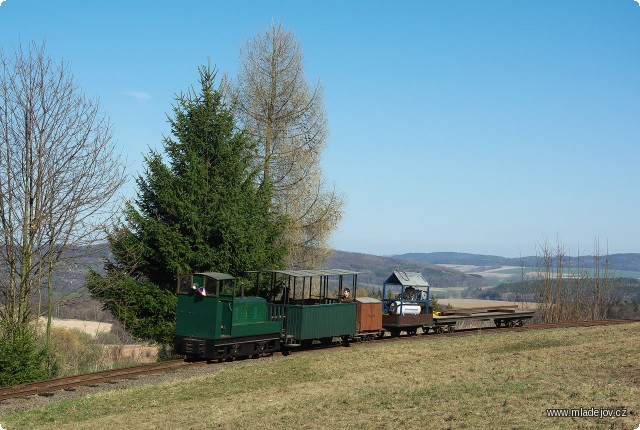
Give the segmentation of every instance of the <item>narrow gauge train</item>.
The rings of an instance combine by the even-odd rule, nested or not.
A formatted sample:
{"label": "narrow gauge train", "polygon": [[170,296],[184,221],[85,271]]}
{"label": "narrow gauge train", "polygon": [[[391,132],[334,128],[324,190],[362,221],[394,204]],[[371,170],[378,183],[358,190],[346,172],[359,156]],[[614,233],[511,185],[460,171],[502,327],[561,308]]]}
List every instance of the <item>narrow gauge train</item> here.
{"label": "narrow gauge train", "polygon": [[412,335],[422,328],[422,332],[451,330],[460,319],[493,319],[497,325],[521,325],[523,320],[533,317],[532,312],[488,312],[481,316],[475,315],[434,317],[430,304],[429,285],[419,273],[395,271],[383,285],[383,297],[393,297],[380,300],[357,296],[357,272],[337,269],[320,270],[277,270],[248,272],[249,276],[255,278],[255,284],[250,288],[237,284],[236,278],[226,274],[213,272],[197,273],[177,279],[178,301],[174,352],[190,359],[230,359],[238,357],[256,357],[264,353],[281,352],[287,355],[293,348],[311,346],[315,341],[326,346],[338,338],[345,342],[381,338],[388,331],[393,337],[403,332]]}

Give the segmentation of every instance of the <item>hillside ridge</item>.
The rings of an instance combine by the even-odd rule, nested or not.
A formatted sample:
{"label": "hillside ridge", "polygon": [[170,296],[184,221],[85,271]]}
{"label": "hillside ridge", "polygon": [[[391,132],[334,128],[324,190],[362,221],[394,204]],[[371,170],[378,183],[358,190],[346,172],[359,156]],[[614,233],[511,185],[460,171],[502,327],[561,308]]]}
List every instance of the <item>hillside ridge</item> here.
{"label": "hillside ridge", "polygon": [[[485,267],[490,266],[513,266],[536,267],[542,257],[536,256],[530,256],[513,258],[491,255],[451,252],[438,252],[424,253],[414,252],[389,256],[389,258],[400,260],[407,260],[430,264],[451,264],[481,266]],[[605,258],[607,258],[610,269],[617,270],[640,271],[640,253],[617,253],[619,254],[601,255],[600,260],[603,265]],[[567,267],[573,267],[592,268],[594,265],[594,255],[587,255],[585,256],[566,256],[564,264]]]}
{"label": "hillside ridge", "polygon": [[332,268],[359,271],[358,280],[359,284],[380,286],[395,270],[420,272],[428,281],[432,287],[440,288],[461,287],[479,287],[485,284],[480,276],[466,274],[454,269],[414,260],[395,258],[355,252],[334,251],[327,261],[327,266]]}

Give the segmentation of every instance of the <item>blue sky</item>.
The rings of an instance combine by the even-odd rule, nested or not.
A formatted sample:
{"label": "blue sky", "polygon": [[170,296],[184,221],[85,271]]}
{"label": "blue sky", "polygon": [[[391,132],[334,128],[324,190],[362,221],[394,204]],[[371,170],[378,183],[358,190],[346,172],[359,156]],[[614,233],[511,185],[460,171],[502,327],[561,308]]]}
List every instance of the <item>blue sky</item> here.
{"label": "blue sky", "polygon": [[[275,21],[294,31],[303,47],[308,80],[322,80],[331,136],[322,161],[326,177],[346,198],[344,218],[332,240],[336,249],[385,255],[409,252],[455,251],[513,256],[535,254],[538,242],[560,238],[573,254],[591,252],[596,235],[610,253],[640,251],[640,5],[633,0],[342,1],[108,1],[54,1],[7,0],[0,5],[0,45],[9,53],[19,44],[46,41],[47,54],[56,59],[65,58],[86,95],[99,98],[103,112],[112,119],[115,138],[127,156],[132,176],[143,170],[142,156],[151,148],[161,148],[162,135],[168,133],[166,118],[175,97],[197,81],[197,67],[209,59],[222,71],[235,75],[241,45]],[[124,194],[130,198],[134,192],[133,179]]]}

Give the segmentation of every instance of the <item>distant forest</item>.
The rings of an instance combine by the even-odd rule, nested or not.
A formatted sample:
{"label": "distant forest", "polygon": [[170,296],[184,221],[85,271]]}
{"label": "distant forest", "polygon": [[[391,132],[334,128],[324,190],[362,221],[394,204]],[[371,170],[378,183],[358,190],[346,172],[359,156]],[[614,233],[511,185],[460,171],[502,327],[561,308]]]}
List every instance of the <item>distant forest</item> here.
{"label": "distant forest", "polygon": [[[465,290],[464,295],[475,298],[495,300],[524,301],[536,301],[536,292],[540,290],[541,280],[528,280],[523,282],[506,282],[492,288],[480,288],[472,287]],[[640,279],[630,278],[613,278],[609,280],[610,295],[625,300],[634,300],[640,303]],[[575,285],[575,280],[566,277],[563,281],[569,286],[569,296],[571,296],[571,288]],[[581,280],[585,283],[593,283],[592,277]]]}
{"label": "distant forest", "polygon": [[[472,265],[487,268],[505,266],[513,266],[538,267],[541,258],[537,256],[528,256],[520,258],[509,258],[497,256],[451,252],[436,252],[434,253],[409,253],[392,256],[391,258],[402,260],[409,260],[429,264],[445,264]],[[625,253],[621,254],[614,254],[608,255],[609,268],[613,270],[636,271],[640,271],[640,253]],[[594,257],[590,255],[577,257],[565,256],[564,265],[568,268],[594,268]],[[552,265],[556,265],[556,261],[552,260]],[[604,261],[604,254],[600,257]]]}
{"label": "distant forest", "polygon": [[328,260],[327,266],[332,268],[359,271],[358,280],[359,284],[381,286],[384,282],[395,270],[420,272],[432,287],[440,288],[461,287],[467,288],[472,287],[481,287],[487,283],[478,275],[469,275],[456,270],[423,262],[394,258],[377,256],[369,254],[339,251],[335,251]]}
{"label": "distant forest", "polygon": [[[640,314],[640,279],[632,278],[612,278],[607,281],[606,288],[605,299],[609,309],[607,313],[607,318],[638,318]],[[490,300],[501,300],[521,302],[540,302],[539,294],[543,287],[544,280],[538,279],[521,282],[505,282],[493,288],[481,288],[473,287],[465,289],[462,296]],[[584,278],[580,279],[566,278],[563,281],[563,292],[568,303],[575,302],[575,298],[585,293],[585,286],[595,284],[594,278]],[[587,286],[587,296],[594,294]],[[556,281],[552,280],[553,288],[557,288]]]}

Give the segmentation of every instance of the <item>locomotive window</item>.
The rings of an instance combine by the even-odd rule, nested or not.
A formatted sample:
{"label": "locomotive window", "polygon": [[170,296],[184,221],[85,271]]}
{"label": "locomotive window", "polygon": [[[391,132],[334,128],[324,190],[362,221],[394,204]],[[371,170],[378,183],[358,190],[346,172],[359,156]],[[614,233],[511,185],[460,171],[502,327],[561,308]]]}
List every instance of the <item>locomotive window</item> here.
{"label": "locomotive window", "polygon": [[184,276],[178,277],[177,293],[180,294],[188,294],[192,292],[193,279],[192,279],[191,275],[186,275],[188,276]]}
{"label": "locomotive window", "polygon": [[232,294],[232,296],[235,292],[235,284],[234,280],[228,279],[229,280],[224,280],[220,283],[221,288],[220,293],[225,294]]}
{"label": "locomotive window", "polygon": [[205,277],[204,280],[205,287],[205,291],[207,296],[217,296],[218,294],[218,281],[215,279],[207,277]]}

